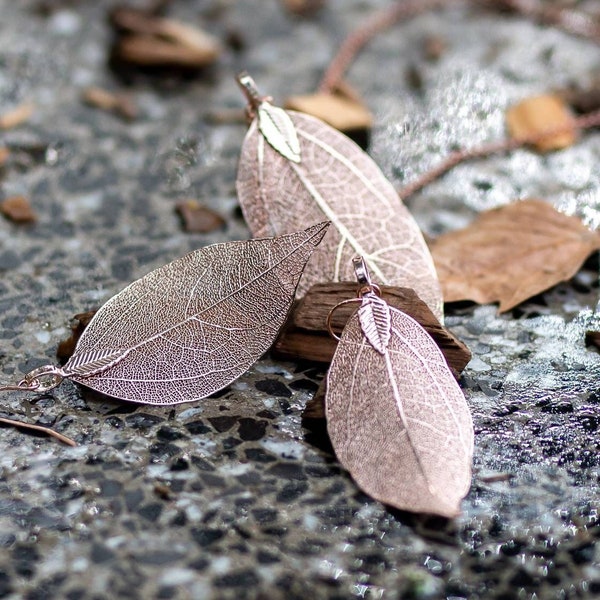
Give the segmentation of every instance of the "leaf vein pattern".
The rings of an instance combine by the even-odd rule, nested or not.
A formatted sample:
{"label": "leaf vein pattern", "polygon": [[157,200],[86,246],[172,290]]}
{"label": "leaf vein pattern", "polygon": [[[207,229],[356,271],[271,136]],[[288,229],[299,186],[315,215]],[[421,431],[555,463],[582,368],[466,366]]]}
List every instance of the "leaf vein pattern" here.
{"label": "leaf vein pattern", "polygon": [[[271,265],[264,271],[255,277],[212,304],[204,308],[199,312],[186,318],[175,324],[162,330],[132,346],[129,350],[136,349],[178,328],[192,320],[198,320],[201,315],[209,311],[214,309],[224,302],[239,294],[249,286],[262,278],[266,274],[271,272],[284,262],[300,248],[309,243],[321,233],[319,232],[301,243],[284,255],[277,261]],[[147,295],[152,290],[148,290],[144,295]]]}
{"label": "leaf vein pattern", "polygon": [[346,239],[348,243],[358,255],[363,256],[370,269],[377,277],[381,283],[387,284],[388,280],[376,263],[369,259],[369,254],[351,233],[312,183],[302,172],[297,165],[290,163],[291,167],[328,220],[332,222],[333,226],[338,230],[342,237]]}

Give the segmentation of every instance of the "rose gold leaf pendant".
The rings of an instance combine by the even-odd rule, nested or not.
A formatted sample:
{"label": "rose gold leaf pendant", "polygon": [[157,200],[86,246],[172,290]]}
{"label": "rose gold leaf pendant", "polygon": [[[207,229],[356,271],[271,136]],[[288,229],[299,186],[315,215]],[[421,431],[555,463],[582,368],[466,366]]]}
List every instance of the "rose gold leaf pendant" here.
{"label": "rose gold leaf pendant", "polygon": [[278,237],[211,245],[191,253],[151,272],[131,284],[104,304],[95,315],[79,339],[73,355],[63,368],[47,365],[30,372],[16,385],[0,388],[42,392],[54,388],[67,378],[118,399],[151,404],[173,404],[201,399],[225,387],[241,375],[270,347],[286,318],[306,262],[330,225],[324,222],[304,230]]}
{"label": "rose gold leaf pendant", "polygon": [[247,113],[252,120],[241,150],[236,186],[241,207],[253,236],[279,235],[302,228],[306,222],[331,221],[332,226],[308,264],[297,294],[302,295],[314,284],[332,281],[353,280],[352,256],[361,255],[370,271],[382,284],[413,288],[429,306],[439,320],[443,320],[442,296],[433,261],[419,228],[392,186],[372,159],[347,137],[317,118],[294,111],[287,111],[272,105],[270,99],[260,96],[251,77],[244,72],[237,79],[248,101]]}
{"label": "rose gold leaf pendant", "polygon": [[403,510],[453,517],[460,513],[460,502],[470,488],[474,433],[471,416],[463,394],[437,345],[416,321],[379,298],[362,259],[357,259],[356,270],[361,288],[359,296],[360,307],[344,328],[327,376],[326,413],[328,431],[338,459],[364,491],[377,500]]}

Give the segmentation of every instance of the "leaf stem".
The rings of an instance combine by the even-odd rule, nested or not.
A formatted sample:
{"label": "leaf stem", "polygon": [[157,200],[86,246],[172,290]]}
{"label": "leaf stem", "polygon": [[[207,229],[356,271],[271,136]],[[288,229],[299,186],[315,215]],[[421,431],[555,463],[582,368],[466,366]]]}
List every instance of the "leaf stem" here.
{"label": "leaf stem", "polygon": [[517,138],[500,140],[483,145],[477,148],[458,150],[451,153],[438,165],[426,172],[411,183],[398,190],[400,197],[404,200],[431,183],[459,164],[467,161],[485,158],[491,155],[510,151],[528,145],[533,145],[547,137],[558,135],[577,129],[583,130],[600,125],[600,109],[572,119],[570,123],[556,127],[531,135]]}
{"label": "leaf stem", "polygon": [[0,417],[0,422],[9,425],[19,428],[29,429],[39,431],[57,439],[62,442],[73,447],[77,445],[75,441],[53,430],[53,429],[38,425],[31,424],[11,419]]}
{"label": "leaf stem", "polygon": [[530,19],[559,28],[569,33],[589,39],[600,44],[600,23],[597,17],[568,9],[548,6],[541,0],[400,0],[377,12],[345,38],[322,78],[319,88],[320,92],[331,93],[338,87],[346,71],[355,59],[356,55],[378,34],[399,22],[405,21],[425,12],[458,4],[467,4],[480,5],[495,10],[510,10]]}
{"label": "leaf stem", "polygon": [[330,93],[338,87],[346,71],[354,60],[357,54],[379,33],[389,28],[393,25],[427,11],[464,1],[465,0],[401,0],[375,13],[363,24],[348,35],[342,43],[337,53],[330,63],[319,85],[319,92]]}
{"label": "leaf stem", "polygon": [[510,10],[536,21],[559,28],[568,33],[589,39],[600,44],[600,18],[582,12],[550,5],[542,0],[474,0],[497,10]]}

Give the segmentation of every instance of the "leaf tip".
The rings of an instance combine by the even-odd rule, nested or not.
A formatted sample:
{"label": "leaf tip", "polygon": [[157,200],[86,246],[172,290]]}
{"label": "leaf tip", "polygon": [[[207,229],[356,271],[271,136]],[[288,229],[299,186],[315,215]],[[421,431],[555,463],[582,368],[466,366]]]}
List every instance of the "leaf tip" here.
{"label": "leaf tip", "polygon": [[313,242],[315,246],[319,244],[328,230],[331,224],[331,221],[323,221],[307,228],[305,231]]}

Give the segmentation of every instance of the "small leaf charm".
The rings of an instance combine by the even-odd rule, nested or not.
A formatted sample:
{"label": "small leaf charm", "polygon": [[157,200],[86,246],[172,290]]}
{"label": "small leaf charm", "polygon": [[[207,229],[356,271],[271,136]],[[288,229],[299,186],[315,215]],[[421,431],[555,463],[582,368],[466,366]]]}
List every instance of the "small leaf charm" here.
{"label": "small leaf charm", "polygon": [[16,385],[1,388],[27,391],[48,391],[67,378],[115,398],[149,404],[173,404],[201,399],[226,386],[246,371],[271,345],[285,320],[306,262],[330,225],[325,222],[291,234],[272,238],[217,244],[200,249],[155,270],[131,284],[104,304],[95,315],[79,339],[73,355],[63,368],[47,365],[30,372]]}
{"label": "small leaf charm", "polygon": [[382,284],[412,287],[439,319],[443,319],[442,296],[433,261],[419,228],[390,183],[370,157],[348,138],[318,119],[295,111],[283,111],[259,95],[251,78],[245,73],[237,79],[249,102],[248,113],[253,118],[242,147],[236,186],[241,207],[252,234],[257,237],[285,234],[303,227],[306,222],[331,221],[332,226],[308,264],[298,292],[302,296],[312,284],[353,279],[352,257],[360,254],[371,271]]}
{"label": "small leaf charm", "polygon": [[363,301],[358,311],[358,316],[361,328],[363,333],[372,346],[380,353],[384,354],[388,346],[391,334],[391,317],[389,305],[375,294],[363,296]]}
{"label": "small leaf charm", "polygon": [[296,131],[292,121],[285,110],[274,106],[265,101],[258,107],[258,126],[260,131],[268,143],[278,152],[284,157],[293,162],[300,163],[300,146]]}
{"label": "small leaf charm", "polygon": [[338,459],[365,492],[379,501],[404,510],[454,517],[459,513],[460,502],[470,488],[473,445],[473,428],[470,413],[464,397],[439,348],[432,339],[414,319],[387,304],[375,294],[376,286],[365,286],[363,280],[359,311],[347,321],[327,375],[326,413],[328,432]]}

